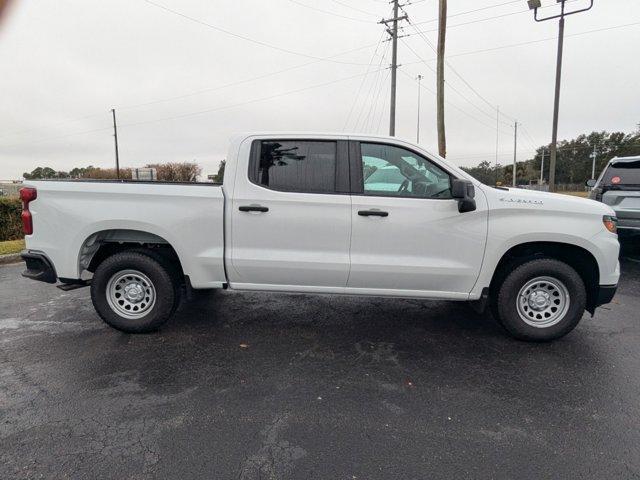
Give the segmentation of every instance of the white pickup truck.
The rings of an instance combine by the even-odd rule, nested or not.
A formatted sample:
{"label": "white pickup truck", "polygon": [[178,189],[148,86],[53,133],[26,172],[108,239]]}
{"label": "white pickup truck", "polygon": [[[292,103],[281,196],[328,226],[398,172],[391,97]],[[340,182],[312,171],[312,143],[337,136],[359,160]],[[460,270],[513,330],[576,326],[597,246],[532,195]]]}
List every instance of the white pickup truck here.
{"label": "white pickup truck", "polygon": [[223,185],[124,181],[28,181],[21,191],[27,248],[22,255],[27,265],[25,277],[60,284],[64,290],[90,284],[93,303],[100,316],[111,326],[127,332],[146,332],[159,328],[176,310],[181,297],[196,289],[231,289],[472,301],[478,311],[489,305],[495,317],[515,338],[537,341],[552,340],[570,332],[582,317],[613,298],[620,274],[615,214],[610,207],[594,201],[553,194],[486,186],[440,157],[396,138],[346,135],[269,133],[240,135],[231,141]]}

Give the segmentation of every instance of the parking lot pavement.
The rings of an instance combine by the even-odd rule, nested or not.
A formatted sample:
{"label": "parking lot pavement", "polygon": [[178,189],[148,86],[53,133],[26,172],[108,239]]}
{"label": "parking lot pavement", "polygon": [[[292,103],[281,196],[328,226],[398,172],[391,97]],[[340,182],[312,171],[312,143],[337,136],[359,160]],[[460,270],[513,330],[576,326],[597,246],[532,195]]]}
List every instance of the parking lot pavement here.
{"label": "parking lot pavement", "polygon": [[640,477],[640,261],[624,260],[621,287],[614,303],[586,318],[570,336],[551,344],[526,344],[507,338],[491,318],[477,316],[464,304],[385,299],[222,292],[202,295],[180,309],[176,318],[158,334],[125,335],[105,326],[94,312],[86,289],[67,292],[19,277],[22,266],[0,267],[0,479],[25,478],[335,479],[635,478]]}

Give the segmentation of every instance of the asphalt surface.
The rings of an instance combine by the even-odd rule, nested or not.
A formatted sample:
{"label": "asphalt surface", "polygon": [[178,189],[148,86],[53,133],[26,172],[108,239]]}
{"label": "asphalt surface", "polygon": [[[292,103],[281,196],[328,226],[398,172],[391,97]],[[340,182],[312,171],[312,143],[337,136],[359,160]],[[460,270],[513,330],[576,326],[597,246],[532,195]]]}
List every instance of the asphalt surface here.
{"label": "asphalt surface", "polygon": [[69,292],[20,278],[21,265],[0,267],[0,478],[225,479],[506,479],[640,478],[640,260],[624,259],[622,283],[614,303],[585,318],[572,334],[552,344],[526,344],[508,338],[490,317],[476,315],[465,304],[370,298],[222,292],[202,295],[179,310],[175,318],[158,334],[124,335],[104,325],[93,310],[87,288]]}

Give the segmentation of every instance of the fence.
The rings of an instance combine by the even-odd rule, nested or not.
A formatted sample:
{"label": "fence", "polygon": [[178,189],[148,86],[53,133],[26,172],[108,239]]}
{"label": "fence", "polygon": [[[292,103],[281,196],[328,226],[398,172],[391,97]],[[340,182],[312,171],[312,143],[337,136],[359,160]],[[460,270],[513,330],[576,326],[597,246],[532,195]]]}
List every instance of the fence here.
{"label": "fence", "polygon": [[22,183],[6,182],[0,182],[0,197],[5,196],[18,196],[19,189],[22,187]]}

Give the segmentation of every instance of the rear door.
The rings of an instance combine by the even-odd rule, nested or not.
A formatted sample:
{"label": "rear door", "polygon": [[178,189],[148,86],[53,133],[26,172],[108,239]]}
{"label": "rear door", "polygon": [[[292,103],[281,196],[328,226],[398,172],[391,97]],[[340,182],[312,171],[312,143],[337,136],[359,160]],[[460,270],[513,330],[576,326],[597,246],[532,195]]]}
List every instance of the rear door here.
{"label": "rear door", "polygon": [[347,287],[354,292],[431,297],[464,299],[472,289],[480,272],[487,233],[487,206],[483,196],[477,195],[477,211],[462,214],[458,212],[458,202],[451,197],[451,174],[431,160],[416,152],[393,144],[366,142],[351,142],[353,203],[352,204],[351,270]]}
{"label": "rear door", "polygon": [[230,212],[231,217],[231,267],[227,273],[232,285],[237,288],[273,289],[295,291],[340,291],[345,288],[349,271],[349,243],[351,232],[351,200],[349,194],[348,142],[319,139],[269,138],[252,141],[249,160],[239,160]]}

